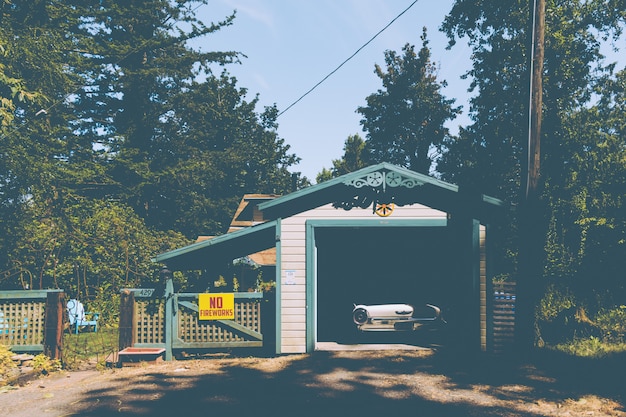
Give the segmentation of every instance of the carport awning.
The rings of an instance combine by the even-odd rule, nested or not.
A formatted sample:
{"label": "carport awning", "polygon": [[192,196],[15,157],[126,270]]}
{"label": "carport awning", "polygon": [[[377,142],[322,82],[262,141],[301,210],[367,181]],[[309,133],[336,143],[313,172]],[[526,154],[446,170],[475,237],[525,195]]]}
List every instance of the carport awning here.
{"label": "carport awning", "polygon": [[222,263],[267,249],[275,247],[277,238],[276,227],[277,221],[268,222],[223,235],[155,256],[153,261],[166,264],[171,270],[199,270],[206,269],[215,263]]}

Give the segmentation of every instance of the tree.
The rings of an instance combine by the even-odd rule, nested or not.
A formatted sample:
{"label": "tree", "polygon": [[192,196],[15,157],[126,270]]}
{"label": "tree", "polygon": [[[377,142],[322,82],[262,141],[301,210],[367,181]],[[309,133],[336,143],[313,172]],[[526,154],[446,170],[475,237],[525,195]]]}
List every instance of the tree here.
{"label": "tree", "polygon": [[200,234],[217,234],[225,231],[237,202],[245,192],[284,192],[290,189],[292,180],[287,168],[297,162],[297,158],[287,153],[289,148],[276,134],[276,108],[269,108],[260,113],[256,113],[257,98],[245,101],[247,90],[236,88],[236,80],[225,73],[215,76],[213,68],[240,61],[238,52],[199,52],[188,47],[187,41],[209,35],[233,23],[234,14],[217,23],[206,25],[194,16],[191,1],[143,0],[130,3],[113,2],[88,9],[89,14],[78,27],[81,36],[91,34],[94,41],[84,64],[75,68],[89,83],[76,96],[77,120],[82,136],[99,145],[106,168],[105,186],[116,185],[115,194],[134,208],[150,225],[162,230],[174,228],[191,237]]}
{"label": "tree", "polygon": [[157,186],[160,155],[175,147],[176,139],[167,136],[167,125],[174,110],[174,104],[202,70],[208,70],[213,63],[222,65],[238,60],[237,52],[197,52],[185,46],[188,40],[211,34],[232,23],[234,14],[216,24],[206,25],[196,19],[189,1],[172,2],[165,0],[140,0],[131,2],[92,2],[78,6],[84,16],[72,30],[79,39],[92,38],[81,60],[72,70],[82,76],[86,83],[74,96],[75,118],[73,122],[89,149],[97,149],[106,171],[100,182],[103,196],[111,190],[113,184],[116,196],[127,202],[149,222],[153,221],[151,198]]}
{"label": "tree", "polygon": [[365,143],[361,136],[357,134],[348,136],[344,144],[344,153],[341,159],[336,159],[332,161],[333,167],[328,171],[325,167],[316,177],[317,184],[327,180],[338,177],[365,167],[367,165],[365,162]]}
{"label": "tree", "polygon": [[246,90],[237,87],[235,79],[224,72],[220,77],[209,77],[202,83],[190,83],[190,90],[172,99],[172,104],[176,111],[171,113],[164,129],[164,136],[171,145],[165,144],[152,156],[153,164],[152,170],[155,180],[143,195],[150,207],[148,221],[163,230],[170,229],[179,230],[191,238],[201,234],[214,234],[225,231],[243,194],[251,192],[266,193],[287,193],[293,189],[292,174],[286,169],[297,162],[298,158],[288,153],[289,147],[278,136],[276,130],[276,107],[268,107],[259,115],[255,110],[258,100],[246,101]]}
{"label": "tree", "polygon": [[[72,296],[84,300],[89,300],[92,307],[99,306],[104,321],[110,322],[119,304],[119,293],[122,288],[148,287],[157,285],[159,266],[150,261],[154,255],[190,243],[182,235],[171,232],[159,232],[149,229],[130,207],[115,202],[90,199],[77,195],[64,195],[63,200],[55,204],[61,208],[50,212],[52,205],[45,202],[32,204],[29,208],[31,220],[23,224],[13,237],[15,244],[9,255],[11,260],[18,263],[23,271],[30,271],[29,280],[23,280],[19,283],[23,289],[62,288]],[[3,283],[13,287],[17,282]]]}
{"label": "tree", "polygon": [[61,287],[103,300],[122,285],[149,284],[157,267],[149,260],[156,254],[190,242],[174,229],[189,235],[222,233],[243,192],[282,192],[303,184],[303,179],[294,177],[287,169],[298,160],[277,133],[275,106],[256,112],[257,98],[247,101],[245,88],[236,87],[236,80],[225,73],[214,77],[213,67],[238,61],[238,52],[196,52],[185,46],[188,39],[208,35],[233,22],[234,15],[217,24],[205,25],[194,18],[192,1],[149,1],[118,2],[96,1],[13,1],[0,3],[0,48],[4,54],[0,69],[0,96],[3,108],[0,165],[0,272],[0,287],[42,288]]}
{"label": "tree", "polygon": [[[505,200],[519,208],[522,169],[526,162],[528,136],[529,44],[529,3],[520,1],[511,3],[485,3],[477,8],[475,2],[461,0],[456,2],[441,27],[449,37],[451,46],[459,39],[467,39],[472,49],[473,66],[465,76],[472,78],[471,87],[476,94],[471,101],[470,113],[473,123],[461,131],[459,137],[446,144],[446,150],[438,167],[444,179]],[[591,148],[583,134],[587,129],[579,129],[577,134],[570,135],[573,122],[588,111],[594,93],[605,94],[598,88],[610,73],[611,66],[602,65],[599,45],[602,38],[621,34],[620,15],[612,2],[608,9],[601,2],[547,1],[543,94],[543,115],[541,142],[541,175],[539,189],[544,189],[540,218],[535,219],[549,245],[540,248],[541,276],[533,291],[540,295],[543,287],[549,283],[545,272],[560,270],[577,275],[582,265],[549,265],[548,261],[558,258],[564,262],[576,262],[568,242],[572,234],[558,235],[577,228],[575,220],[568,216],[563,217],[564,210],[553,203],[559,201],[566,205],[576,205],[570,186],[579,187],[583,184],[573,184],[571,179],[579,175],[577,159],[589,157]],[[520,236],[518,212],[514,210],[508,220],[509,226],[502,228],[501,243],[495,245],[512,261],[494,266],[502,276],[515,276],[519,270],[516,266]]]}
{"label": "tree", "polygon": [[384,88],[366,98],[367,106],[358,108],[358,112],[362,115],[361,124],[366,134],[366,154],[368,163],[389,162],[429,175],[435,158],[433,154],[440,150],[449,133],[444,123],[455,118],[460,111],[460,107],[453,107],[454,99],[446,99],[440,92],[445,85],[445,81],[438,83],[436,77],[437,67],[431,61],[431,55],[427,38],[426,28],[424,28],[421,38],[423,44],[418,54],[413,45],[406,44],[403,49],[403,55],[399,56],[395,51],[385,51],[386,72],[379,66],[375,65],[375,73],[382,81]]}
{"label": "tree", "polygon": [[66,178],[82,176],[83,172],[79,166],[68,168],[67,161],[73,150],[72,145],[75,136],[67,122],[69,107],[65,97],[74,87],[78,77],[67,72],[67,66],[76,61],[74,39],[64,34],[72,17],[44,1],[16,1],[0,3],[0,49],[3,57],[0,66],[0,99],[2,103],[0,137],[0,246],[0,269],[9,268],[7,255],[10,251],[16,231],[21,227],[29,205],[36,199],[51,200],[62,185],[70,182]]}

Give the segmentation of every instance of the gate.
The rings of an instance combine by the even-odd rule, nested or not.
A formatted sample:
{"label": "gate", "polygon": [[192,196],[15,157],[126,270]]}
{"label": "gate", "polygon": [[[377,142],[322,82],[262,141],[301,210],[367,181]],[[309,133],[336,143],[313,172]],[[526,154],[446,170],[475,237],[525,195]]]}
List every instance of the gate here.
{"label": "gate", "polygon": [[263,347],[263,336],[261,326],[261,312],[264,299],[263,293],[234,293],[235,306],[234,310],[235,320],[200,320],[198,312],[198,293],[173,293],[173,287],[170,281],[166,286],[165,293],[160,295],[155,289],[128,289],[122,290],[120,317],[120,350],[130,347],[137,348],[165,348],[165,360],[171,360],[175,351],[254,347]]}

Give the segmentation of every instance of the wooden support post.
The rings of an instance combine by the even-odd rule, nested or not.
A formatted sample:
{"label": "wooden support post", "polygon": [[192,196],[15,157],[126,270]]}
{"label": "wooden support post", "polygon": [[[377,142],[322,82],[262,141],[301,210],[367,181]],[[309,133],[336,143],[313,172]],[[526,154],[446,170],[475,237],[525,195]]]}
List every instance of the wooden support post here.
{"label": "wooden support post", "polygon": [[123,290],[121,294],[120,303],[119,340],[119,349],[122,350],[128,347],[132,347],[134,339],[135,339],[133,322],[135,301],[133,292],[129,290]]}
{"label": "wooden support post", "polygon": [[62,360],[63,334],[63,314],[65,307],[65,294],[62,292],[48,292],[46,299],[45,318],[44,347],[44,352],[49,358]]}

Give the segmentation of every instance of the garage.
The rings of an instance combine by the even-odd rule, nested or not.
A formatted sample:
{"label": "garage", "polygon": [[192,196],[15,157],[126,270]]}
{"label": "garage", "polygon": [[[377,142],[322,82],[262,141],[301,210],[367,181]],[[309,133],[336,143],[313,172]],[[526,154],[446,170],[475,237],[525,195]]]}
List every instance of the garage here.
{"label": "garage", "polygon": [[488,247],[489,223],[497,220],[504,207],[503,202],[491,197],[461,189],[455,185],[387,163],[380,163],[295,192],[255,204],[253,225],[231,233],[157,256],[155,261],[166,263],[170,269],[210,269],[212,264],[271,248],[275,248],[276,316],[276,354],[313,352],[323,342],[341,342],[356,329],[352,317],[353,304],[404,303],[414,305],[417,317],[425,303],[437,304],[453,327],[454,343],[471,350],[485,350],[487,345],[487,293],[491,284]]}

